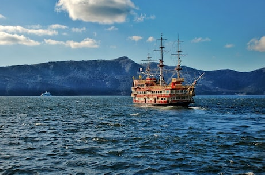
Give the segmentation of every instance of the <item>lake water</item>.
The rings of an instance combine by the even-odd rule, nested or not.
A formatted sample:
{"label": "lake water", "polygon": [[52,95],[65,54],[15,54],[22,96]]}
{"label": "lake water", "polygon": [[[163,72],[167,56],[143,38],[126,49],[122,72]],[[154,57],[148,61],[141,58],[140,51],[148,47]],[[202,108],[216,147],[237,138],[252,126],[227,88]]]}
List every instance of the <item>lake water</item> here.
{"label": "lake water", "polygon": [[115,96],[107,97],[0,97],[0,174],[6,175],[11,174],[76,174],[80,175],[87,174],[261,174],[265,173],[265,96],[196,96],[195,103],[188,108],[135,106],[130,97],[119,97]]}

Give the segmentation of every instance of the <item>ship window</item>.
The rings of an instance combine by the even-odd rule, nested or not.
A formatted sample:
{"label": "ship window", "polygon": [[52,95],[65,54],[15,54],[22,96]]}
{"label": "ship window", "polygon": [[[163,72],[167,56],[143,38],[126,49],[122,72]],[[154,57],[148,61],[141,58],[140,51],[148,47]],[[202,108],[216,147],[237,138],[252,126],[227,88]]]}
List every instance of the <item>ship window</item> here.
{"label": "ship window", "polygon": [[169,91],[167,89],[166,93],[169,94]]}

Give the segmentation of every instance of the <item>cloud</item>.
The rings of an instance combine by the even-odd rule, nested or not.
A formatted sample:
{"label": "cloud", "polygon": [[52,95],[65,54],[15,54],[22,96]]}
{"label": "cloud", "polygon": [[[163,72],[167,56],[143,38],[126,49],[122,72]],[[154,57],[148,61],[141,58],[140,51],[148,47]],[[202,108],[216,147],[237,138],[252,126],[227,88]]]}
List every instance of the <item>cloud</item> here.
{"label": "cloud", "polygon": [[0,15],[0,19],[5,19],[7,17],[4,17],[1,13]]}
{"label": "cloud", "polygon": [[197,43],[202,42],[211,41],[211,39],[207,37],[205,38],[200,37],[196,37],[190,42],[193,43]]}
{"label": "cloud", "polygon": [[155,38],[151,36],[147,39],[147,42],[151,42],[155,41]]}
{"label": "cloud", "polygon": [[135,16],[135,17],[134,21],[139,22],[143,22],[145,20],[151,19],[155,19],[156,18],[155,15],[152,15],[148,17],[147,16],[146,14],[141,14],[139,17],[136,13]]}
{"label": "cloud", "polygon": [[265,52],[265,36],[264,36],[259,39],[259,40],[255,38],[251,39],[247,44],[248,46],[248,50],[252,50],[261,52]]}
{"label": "cloud", "polygon": [[69,13],[69,17],[73,20],[81,20],[87,22],[96,22],[102,24],[106,24],[121,23],[126,21],[126,17],[132,10],[136,8],[134,4],[131,0],[59,0],[55,7],[56,11],[65,11]]}
{"label": "cloud", "polygon": [[32,25],[28,26],[29,28],[34,29],[40,29],[42,26],[38,24],[39,25]]}
{"label": "cloud", "polygon": [[13,45],[17,44],[24,45],[32,46],[39,45],[40,43],[36,41],[30,39],[22,35],[13,34],[15,35],[13,35],[8,33],[2,32],[0,32],[0,45]]}
{"label": "cloud", "polygon": [[82,28],[72,28],[73,33],[74,32],[81,33],[87,29],[84,27]]}
{"label": "cloud", "polygon": [[29,29],[19,26],[4,26],[0,25],[0,32],[17,33],[25,33],[32,34],[40,36],[47,35],[57,35],[58,33],[57,31],[48,29],[47,30],[45,29]]}
{"label": "cloud", "polygon": [[66,43],[67,47],[68,45],[72,48],[98,48],[99,46],[99,45],[97,41],[89,38],[87,38],[85,39],[79,43],[74,41],[67,41]]}
{"label": "cloud", "polygon": [[52,24],[54,25],[50,25],[49,28],[52,29],[67,29],[68,27],[63,25],[57,24]]}
{"label": "cloud", "polygon": [[114,26],[112,26],[106,29],[106,30],[110,31],[117,30],[119,29]]}
{"label": "cloud", "polygon": [[64,45],[66,44],[62,41],[58,41],[50,39],[44,39],[44,41],[46,44],[53,45]]}
{"label": "cloud", "polygon": [[62,45],[73,48],[98,48],[99,46],[99,41],[94,40],[94,39],[87,38],[85,39],[84,40],[80,42],[76,42],[71,40],[65,41],[67,42],[62,41],[58,41],[50,39],[46,39],[43,41],[47,44],[52,45]]}
{"label": "cloud", "polygon": [[138,41],[142,39],[142,37],[140,36],[131,36],[127,38],[129,39],[137,42]]}
{"label": "cloud", "polygon": [[232,48],[236,46],[233,44],[227,44],[223,47],[228,48]]}

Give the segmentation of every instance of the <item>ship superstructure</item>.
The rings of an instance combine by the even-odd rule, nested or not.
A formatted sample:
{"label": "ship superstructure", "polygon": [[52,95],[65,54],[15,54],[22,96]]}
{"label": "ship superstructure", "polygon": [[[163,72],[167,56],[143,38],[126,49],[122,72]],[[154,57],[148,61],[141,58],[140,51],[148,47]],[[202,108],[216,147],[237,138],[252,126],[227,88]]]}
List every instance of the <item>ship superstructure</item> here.
{"label": "ship superstructure", "polygon": [[202,73],[193,83],[184,85],[184,79],[185,78],[181,77],[180,71],[182,70],[181,65],[181,58],[182,52],[180,49],[180,41],[178,38],[178,46],[177,53],[175,54],[178,60],[178,63],[175,69],[176,73],[177,73],[177,77],[171,78],[170,83],[167,84],[164,79],[164,48],[163,41],[165,40],[161,34],[160,43],[160,49],[159,49],[161,57],[160,57],[158,66],[159,68],[159,75],[158,79],[153,75],[151,75],[150,70],[150,57],[144,61],[148,61],[146,70],[143,77],[140,75],[138,79],[134,78],[133,82],[133,86],[131,88],[131,97],[133,97],[133,102],[137,104],[163,105],[172,106],[187,106],[191,103],[195,103],[194,102],[193,96],[195,96],[195,86],[197,82],[203,75]]}

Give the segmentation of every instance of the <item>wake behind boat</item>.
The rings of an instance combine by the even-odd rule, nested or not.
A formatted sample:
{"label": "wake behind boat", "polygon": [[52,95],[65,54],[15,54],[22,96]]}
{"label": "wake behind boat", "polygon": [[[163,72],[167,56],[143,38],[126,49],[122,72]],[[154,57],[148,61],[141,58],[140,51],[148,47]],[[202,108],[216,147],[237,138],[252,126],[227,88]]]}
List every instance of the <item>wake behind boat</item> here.
{"label": "wake behind boat", "polygon": [[150,57],[148,57],[148,60],[144,60],[149,62],[145,72],[141,72],[147,77],[143,80],[141,75],[139,75],[139,79],[133,79],[133,85],[131,88],[131,97],[133,97],[133,102],[136,104],[165,105],[163,106],[187,106],[191,103],[195,103],[194,102],[193,96],[195,96],[195,86],[198,80],[202,77],[204,73],[199,76],[192,84],[188,84],[184,85],[184,78],[179,74],[182,69],[180,64],[181,62],[180,58],[181,54],[180,45],[180,41],[178,38],[178,49],[176,55],[178,60],[178,64],[175,69],[177,73],[177,78],[171,78],[171,81],[168,85],[164,80],[164,51],[163,38],[161,34],[160,43],[160,49],[161,57],[159,61],[159,80],[150,73]]}

